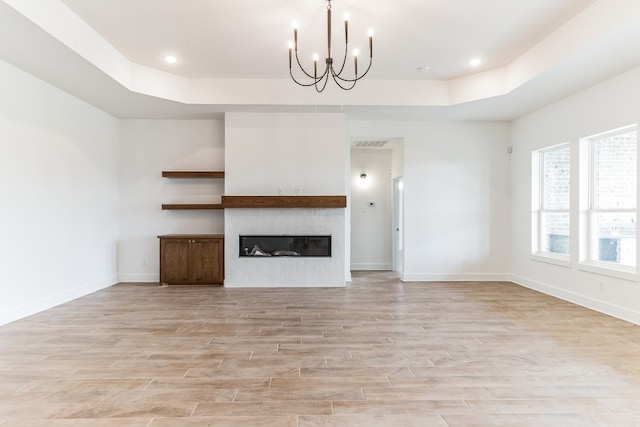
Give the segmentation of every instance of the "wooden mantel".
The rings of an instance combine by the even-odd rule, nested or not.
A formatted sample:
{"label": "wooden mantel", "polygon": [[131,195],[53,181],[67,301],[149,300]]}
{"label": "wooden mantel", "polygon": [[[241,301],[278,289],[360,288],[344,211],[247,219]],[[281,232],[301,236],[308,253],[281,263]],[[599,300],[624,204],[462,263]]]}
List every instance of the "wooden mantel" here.
{"label": "wooden mantel", "polygon": [[346,196],[342,195],[336,196],[222,196],[222,205],[224,209],[233,208],[346,208],[347,204]]}

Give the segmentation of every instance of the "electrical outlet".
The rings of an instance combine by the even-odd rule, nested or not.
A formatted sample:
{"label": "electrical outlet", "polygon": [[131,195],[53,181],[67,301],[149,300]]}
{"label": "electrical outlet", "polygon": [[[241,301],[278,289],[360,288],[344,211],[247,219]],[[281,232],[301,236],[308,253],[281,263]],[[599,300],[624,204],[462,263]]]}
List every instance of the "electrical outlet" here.
{"label": "electrical outlet", "polygon": [[141,259],[140,262],[140,266],[141,268],[145,268],[146,266],[146,259]]}
{"label": "electrical outlet", "polygon": [[599,291],[604,291],[604,282],[601,280],[599,280],[598,283],[598,287]]}
{"label": "electrical outlet", "polygon": [[462,261],[461,262],[463,267],[467,267],[469,264],[468,260],[466,259],[462,259]]}

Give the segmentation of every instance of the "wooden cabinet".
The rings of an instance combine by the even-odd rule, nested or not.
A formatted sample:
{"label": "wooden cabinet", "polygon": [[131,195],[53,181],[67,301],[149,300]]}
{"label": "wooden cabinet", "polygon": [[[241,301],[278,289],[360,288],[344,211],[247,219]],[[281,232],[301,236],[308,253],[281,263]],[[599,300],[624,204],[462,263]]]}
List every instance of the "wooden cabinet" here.
{"label": "wooden cabinet", "polygon": [[201,234],[197,235],[166,235],[158,236],[160,240],[160,282],[164,284],[222,284],[224,277],[223,273],[224,263],[224,236],[217,234]]}

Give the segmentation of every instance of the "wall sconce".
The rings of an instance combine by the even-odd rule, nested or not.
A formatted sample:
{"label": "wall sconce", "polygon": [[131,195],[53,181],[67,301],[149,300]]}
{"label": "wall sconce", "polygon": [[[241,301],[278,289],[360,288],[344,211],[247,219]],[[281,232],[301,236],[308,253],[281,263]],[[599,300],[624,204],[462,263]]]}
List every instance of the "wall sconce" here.
{"label": "wall sconce", "polygon": [[370,183],[370,179],[367,178],[367,176],[366,172],[361,172],[359,176],[360,176],[360,179],[355,181],[357,181],[356,184],[361,190],[364,190],[369,187]]}

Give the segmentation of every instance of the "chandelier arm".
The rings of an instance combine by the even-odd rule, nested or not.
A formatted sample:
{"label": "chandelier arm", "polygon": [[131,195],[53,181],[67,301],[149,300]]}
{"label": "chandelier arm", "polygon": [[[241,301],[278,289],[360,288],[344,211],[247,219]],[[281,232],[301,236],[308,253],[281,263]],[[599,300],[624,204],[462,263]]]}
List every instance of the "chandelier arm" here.
{"label": "chandelier arm", "polygon": [[343,71],[346,64],[348,53],[348,43],[345,43],[345,50],[343,58],[343,61],[339,71],[335,74],[339,76]]}
{"label": "chandelier arm", "polygon": [[[297,80],[296,79],[293,74],[291,67],[290,70],[290,75],[293,81],[299,85],[304,87],[315,86],[319,83],[326,77],[327,77],[330,72],[328,65],[325,68],[324,72],[320,76],[316,77],[311,76],[307,73],[304,70],[300,65],[300,69],[312,80],[310,83],[303,83]],[[325,85],[326,87],[326,81],[325,83],[324,87]]]}
{"label": "chandelier arm", "polygon": [[316,85],[317,83],[316,81],[310,82],[312,83],[302,83],[297,80],[296,79],[293,75],[291,69],[290,71],[290,75],[293,81],[297,84],[304,87],[308,87]]}
{"label": "chandelier arm", "polygon": [[368,73],[371,68],[372,64],[372,58],[370,58],[370,62],[367,69],[366,69],[364,73],[359,76],[357,76],[353,79],[344,78],[339,75],[334,76],[340,80],[344,82],[356,82],[361,79]]}
{"label": "chandelier arm", "polygon": [[297,63],[299,67],[306,76],[312,79],[314,79],[314,76],[308,73],[302,65],[299,59],[297,47],[296,45],[295,54],[295,58]]}
{"label": "chandelier arm", "polygon": [[314,85],[317,92],[320,93],[326,88],[329,76],[330,73],[327,72],[328,70],[322,75],[321,79],[325,79],[324,83],[320,89],[317,84],[318,82]]}
{"label": "chandelier arm", "polygon": [[[342,79],[339,75],[334,72],[332,72],[332,77],[334,81],[341,89],[345,90],[349,90],[353,89],[358,79],[354,80],[348,80]],[[342,84],[340,81],[348,82],[352,82],[351,86],[347,86]]]}

